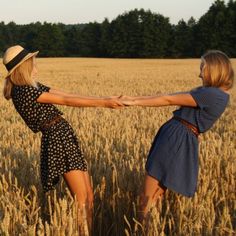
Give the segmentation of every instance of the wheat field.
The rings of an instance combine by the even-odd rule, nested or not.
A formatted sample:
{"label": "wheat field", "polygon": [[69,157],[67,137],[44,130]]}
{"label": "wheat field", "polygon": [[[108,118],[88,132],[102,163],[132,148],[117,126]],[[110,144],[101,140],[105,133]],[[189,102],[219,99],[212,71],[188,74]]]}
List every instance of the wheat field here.
{"label": "wheat field", "polygon": [[[145,172],[144,167],[147,155],[153,139],[159,127],[172,116],[172,112],[176,107],[147,108],[131,107],[116,110],[104,108],[76,108],[60,106],[65,118],[71,123],[80,140],[81,146],[88,163],[95,196],[93,235],[99,236],[112,235],[144,235],[143,228],[137,221],[137,208],[138,196]],[[71,236],[78,235],[76,219],[76,204],[72,198],[62,178],[56,189],[48,194],[43,196],[40,180],[39,171],[40,134],[35,134],[28,129],[14,109],[11,101],[6,101],[1,94],[0,127],[1,132],[0,153],[0,235],[24,235]],[[216,123],[211,130],[201,136],[199,152],[200,166],[197,192],[193,198],[186,198],[168,190],[163,200],[153,209],[148,235],[235,235],[236,215],[235,174],[236,140],[236,96],[235,88],[231,92],[231,98],[230,103],[223,115]],[[196,59],[180,60],[146,60],[55,58],[43,59],[37,59],[39,73],[38,80],[51,87],[85,95],[103,96],[108,95],[150,95],[183,91],[187,91],[202,84],[198,77],[200,60]],[[0,69],[0,74],[3,83],[5,70],[1,64]],[[236,60],[232,61],[236,72]],[[2,91],[2,82],[0,87]]]}

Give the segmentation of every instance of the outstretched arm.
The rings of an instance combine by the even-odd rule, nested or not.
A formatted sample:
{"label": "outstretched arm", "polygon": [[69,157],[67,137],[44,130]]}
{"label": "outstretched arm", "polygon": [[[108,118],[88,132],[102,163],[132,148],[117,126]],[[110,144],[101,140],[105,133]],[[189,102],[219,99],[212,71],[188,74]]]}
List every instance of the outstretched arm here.
{"label": "outstretched arm", "polygon": [[79,97],[85,99],[90,99],[90,100],[94,99],[98,99],[105,98],[105,99],[112,98],[117,98],[120,96],[103,96],[99,97],[93,96],[84,96],[76,94],[68,93],[69,92],[64,92],[64,91],[52,88],[50,88],[49,93],[53,94],[58,95],[69,97],[77,97],[77,98]]}
{"label": "outstretched arm", "polygon": [[190,94],[185,92],[186,93],[180,93],[170,94],[157,96],[153,96],[137,97],[139,98],[134,97],[130,97],[127,99],[128,98],[124,96],[121,100],[122,101],[124,105],[144,106],[151,106],[155,107],[162,106],[167,106],[171,105],[184,106],[196,107],[198,105]]}
{"label": "outstretched arm", "polygon": [[63,92],[54,92],[54,94],[52,89],[50,89],[49,92],[44,92],[37,98],[37,102],[42,103],[48,103],[53,104],[70,106],[79,107],[102,107],[115,108],[122,107],[123,105],[121,101],[120,101],[116,98],[101,98],[89,97],[77,95],[68,94]]}

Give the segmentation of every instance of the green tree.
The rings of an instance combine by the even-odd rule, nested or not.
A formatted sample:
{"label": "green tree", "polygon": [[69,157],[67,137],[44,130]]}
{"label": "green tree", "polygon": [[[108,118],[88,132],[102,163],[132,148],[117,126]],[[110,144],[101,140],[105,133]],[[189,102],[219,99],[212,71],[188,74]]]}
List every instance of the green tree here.
{"label": "green tree", "polygon": [[40,56],[54,57],[52,56],[74,56],[97,57],[145,58],[157,58],[172,57],[176,58],[193,57],[198,57],[208,49],[218,49],[223,51],[232,57],[236,56],[236,0],[229,0],[228,4],[221,0],[216,0],[205,14],[197,22],[192,17],[186,22],[183,20],[179,21],[177,25],[171,25],[168,18],[154,12],[135,9],[117,16],[114,20],[110,22],[106,19],[100,24],[96,22],[87,24],[79,24],[71,25],[44,23],[37,22],[26,25],[17,25],[13,22],[6,24],[0,21],[0,55],[2,55],[6,48],[15,44],[20,44],[31,51],[40,50]]}
{"label": "green tree", "polygon": [[5,46],[8,47],[9,47],[18,43],[20,38],[19,35],[19,27],[14,23],[16,22],[10,22],[6,25],[5,32],[5,41],[6,39]]}
{"label": "green tree", "polygon": [[230,57],[236,57],[236,19],[236,1],[231,0],[228,2],[227,9],[226,27],[225,37],[227,38],[227,47],[226,51]]}
{"label": "green tree", "polygon": [[168,42],[170,37],[171,27],[169,23],[169,19],[164,17],[161,15],[153,13],[149,11],[139,10],[136,9],[134,10],[119,16],[111,22],[111,48],[110,55],[117,57],[165,57],[166,53],[168,49]]}
{"label": "green tree", "polygon": [[64,54],[64,36],[61,29],[59,25],[44,22],[44,23],[39,29],[36,33],[36,36],[33,41],[34,45],[34,47],[38,49],[40,52],[40,56],[51,57],[63,56]]}
{"label": "green tree", "polygon": [[218,0],[214,2],[214,3],[210,8],[207,13],[203,15],[200,19],[196,28],[196,41],[197,39],[196,48],[196,54],[199,56],[207,50],[210,49],[217,49],[225,51],[227,53],[229,45],[228,44],[228,37],[227,35],[229,34],[228,29],[227,23],[228,21],[227,9],[225,5],[224,1]]}
{"label": "green tree", "polygon": [[194,55],[195,42],[194,37],[194,28],[196,24],[194,18],[190,18],[187,24],[184,20],[180,20],[176,26],[174,26],[174,34],[172,48],[172,56],[176,58],[191,57],[195,56]]}
{"label": "green tree", "polygon": [[142,46],[140,54],[141,57],[166,57],[168,53],[169,47],[169,43],[171,36],[171,26],[169,22],[169,18],[167,18],[159,14],[152,13],[151,11],[142,11],[141,14],[142,12],[140,19],[142,29],[140,37],[142,38]]}
{"label": "green tree", "polygon": [[102,57],[108,57],[110,56],[109,52],[111,47],[111,27],[108,19],[106,17],[105,19],[101,25],[101,36],[99,45],[100,51],[101,58]]}
{"label": "green tree", "polygon": [[101,31],[101,27],[99,23],[95,22],[94,23],[90,23],[88,24],[82,29],[78,39],[80,50],[79,49],[80,56],[91,57],[100,57],[101,53],[100,52],[100,45]]}
{"label": "green tree", "polygon": [[74,25],[70,27],[65,29],[64,36],[65,34],[65,50],[66,56],[79,56],[80,54],[80,45],[79,41],[81,32],[80,28],[75,25]]}
{"label": "green tree", "polygon": [[4,52],[6,48],[5,44],[6,45],[5,31],[6,29],[5,24],[4,22],[0,22],[0,57],[2,57]]}

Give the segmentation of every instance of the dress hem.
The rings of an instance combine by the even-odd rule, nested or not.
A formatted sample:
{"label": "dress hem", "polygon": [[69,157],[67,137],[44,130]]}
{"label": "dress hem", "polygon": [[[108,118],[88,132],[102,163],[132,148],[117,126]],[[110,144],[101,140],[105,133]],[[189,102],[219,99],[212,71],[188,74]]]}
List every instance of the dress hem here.
{"label": "dress hem", "polygon": [[86,169],[84,169],[73,167],[74,168],[70,168],[65,171],[59,172],[58,175],[57,175],[53,178],[51,182],[53,182],[53,180],[58,179],[55,183],[50,186],[47,185],[48,187],[46,191],[44,188],[43,186],[43,192],[46,193],[50,191],[55,189],[57,184],[59,183],[60,179],[61,176],[66,173],[73,170],[78,170],[86,172],[87,171],[87,167]]}
{"label": "dress hem", "polygon": [[166,188],[171,190],[186,197],[189,197],[190,198],[194,196],[195,192],[193,193],[184,193],[179,191],[171,184],[166,181],[161,181],[161,178],[156,176],[152,174],[147,170],[146,169],[147,174],[152,177],[156,179],[159,183],[160,181],[160,184],[166,187]]}

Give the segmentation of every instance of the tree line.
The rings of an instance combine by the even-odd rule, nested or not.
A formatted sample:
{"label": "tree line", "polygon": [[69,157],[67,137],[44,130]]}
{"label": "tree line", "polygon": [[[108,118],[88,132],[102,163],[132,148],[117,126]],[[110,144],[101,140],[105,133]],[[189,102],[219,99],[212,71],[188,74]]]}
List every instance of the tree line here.
{"label": "tree line", "polygon": [[207,12],[197,21],[192,17],[186,22],[182,19],[175,25],[171,24],[168,17],[152,12],[149,10],[137,9],[123,13],[110,22],[106,18],[102,23],[92,22],[94,23],[68,25],[60,23],[54,24],[45,22],[43,23],[38,22],[25,25],[18,25],[13,22],[6,24],[0,21],[0,56],[2,56],[7,47],[19,44],[31,51],[40,50],[40,57],[101,57],[124,58],[180,58],[197,57],[201,56],[204,51],[211,49],[218,49],[223,51],[231,57],[236,57],[236,0],[230,0],[227,4],[223,1],[217,0],[211,6]]}

